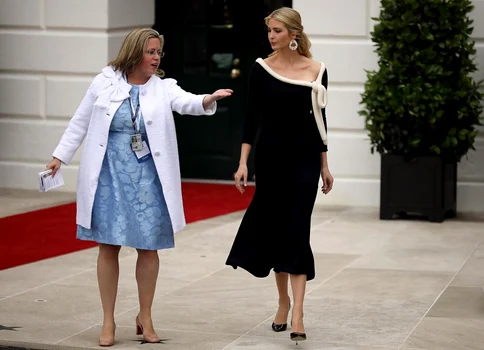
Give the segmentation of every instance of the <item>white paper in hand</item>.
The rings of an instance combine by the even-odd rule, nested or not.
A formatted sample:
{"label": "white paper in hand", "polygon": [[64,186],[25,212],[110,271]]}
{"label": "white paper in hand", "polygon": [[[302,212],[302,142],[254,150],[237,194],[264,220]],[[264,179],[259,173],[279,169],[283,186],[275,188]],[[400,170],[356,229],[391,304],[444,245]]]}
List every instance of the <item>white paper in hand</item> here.
{"label": "white paper in hand", "polygon": [[64,185],[64,182],[62,174],[61,169],[58,169],[55,175],[55,177],[52,177],[52,170],[48,170],[40,172],[38,175],[39,187],[39,191],[42,192],[46,192],[54,188]]}

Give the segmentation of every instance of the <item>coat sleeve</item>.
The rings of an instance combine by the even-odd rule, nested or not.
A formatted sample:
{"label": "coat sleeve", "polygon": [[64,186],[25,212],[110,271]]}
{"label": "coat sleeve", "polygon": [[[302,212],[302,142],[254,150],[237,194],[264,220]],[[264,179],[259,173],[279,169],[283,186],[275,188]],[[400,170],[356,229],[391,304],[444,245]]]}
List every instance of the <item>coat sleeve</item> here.
{"label": "coat sleeve", "polygon": [[165,84],[167,84],[169,97],[170,97],[170,103],[172,111],[174,111],[182,115],[188,114],[189,115],[213,115],[217,108],[217,103],[213,102],[206,111],[203,107],[203,98],[208,94],[195,94],[188,92],[184,90],[178,85],[176,80],[172,79],[165,79]]}
{"label": "coat sleeve", "polygon": [[75,153],[82,143],[86,135],[88,128],[94,104],[97,96],[93,93],[92,84],[91,84],[74,115],[71,119],[58,145],[53,153],[53,157],[58,158],[63,163],[67,165],[70,163]]}
{"label": "coat sleeve", "polygon": [[254,144],[259,125],[261,112],[261,92],[260,94],[261,78],[259,68],[262,69],[258,63],[254,63],[249,76],[249,80],[247,90],[247,96],[243,129],[242,143],[246,143],[252,145]]}

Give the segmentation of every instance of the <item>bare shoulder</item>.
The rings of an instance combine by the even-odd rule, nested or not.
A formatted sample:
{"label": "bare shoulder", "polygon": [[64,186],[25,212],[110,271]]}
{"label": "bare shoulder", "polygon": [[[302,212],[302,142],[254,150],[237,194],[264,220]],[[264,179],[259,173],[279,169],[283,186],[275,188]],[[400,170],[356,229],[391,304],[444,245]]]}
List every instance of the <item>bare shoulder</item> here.
{"label": "bare shoulder", "polygon": [[264,62],[270,66],[272,66],[275,62],[276,58],[275,55],[273,56],[271,56],[263,59]]}
{"label": "bare shoulder", "polygon": [[314,75],[318,76],[322,66],[321,62],[316,61],[312,59],[307,58],[309,68]]}
{"label": "bare shoulder", "polygon": [[277,55],[272,55],[270,56],[269,56],[263,59],[265,62],[271,62],[275,60],[273,59],[275,59]]}

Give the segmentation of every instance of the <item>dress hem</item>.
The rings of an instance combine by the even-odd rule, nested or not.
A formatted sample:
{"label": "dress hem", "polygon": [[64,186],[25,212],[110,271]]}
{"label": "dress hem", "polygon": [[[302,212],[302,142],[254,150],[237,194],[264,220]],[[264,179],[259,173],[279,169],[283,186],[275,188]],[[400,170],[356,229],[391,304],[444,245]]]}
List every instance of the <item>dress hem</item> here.
{"label": "dress hem", "polygon": [[131,245],[114,244],[110,242],[100,240],[85,238],[75,237],[79,240],[86,241],[90,241],[102,244],[118,246],[124,247],[128,247],[136,249],[153,251],[158,250],[172,249],[176,247],[175,246],[174,244],[170,246],[165,246],[158,248],[154,248],[156,249],[151,248],[139,247]]}
{"label": "dress hem", "polygon": [[312,280],[316,277],[313,275],[310,279],[309,277],[311,276],[306,273],[302,273],[294,272],[294,270],[282,268],[282,269],[277,268],[273,267],[268,270],[266,274],[258,274],[252,271],[249,267],[245,267],[241,265],[226,263],[227,266],[230,266],[235,270],[240,267],[242,269],[246,271],[255,277],[260,278],[264,278],[268,277],[271,271],[273,271],[276,273],[282,272],[290,274],[299,275],[305,275],[307,276],[306,280],[307,282]]}

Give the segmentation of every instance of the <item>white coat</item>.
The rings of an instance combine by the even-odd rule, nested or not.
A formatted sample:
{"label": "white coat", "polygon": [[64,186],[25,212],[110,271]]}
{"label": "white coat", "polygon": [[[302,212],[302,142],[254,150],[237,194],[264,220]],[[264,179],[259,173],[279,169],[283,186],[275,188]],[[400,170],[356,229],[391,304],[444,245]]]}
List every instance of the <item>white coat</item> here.
{"label": "white coat", "polygon": [[[80,105],[68,125],[53,155],[67,165],[70,163],[75,153],[85,139],[78,176],[77,189],[77,211],[76,220],[77,224],[86,228],[91,228],[91,221],[93,205],[99,177],[106,149],[110,125],[113,117],[123,101],[128,98],[131,87],[123,77],[121,72],[112,70],[108,65],[93,80]],[[210,109],[204,110],[202,102],[205,95],[196,95],[185,91],[179,87],[175,79],[161,79],[154,75],[144,85],[140,86],[140,107],[144,119],[152,155],[163,190],[174,232],[182,230],[186,224],[183,208],[178,150],[174,120],[172,110],[180,114],[199,115],[214,115],[216,108],[216,103],[211,104]]]}

